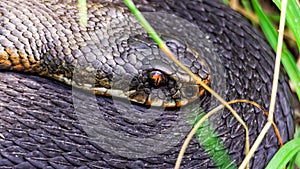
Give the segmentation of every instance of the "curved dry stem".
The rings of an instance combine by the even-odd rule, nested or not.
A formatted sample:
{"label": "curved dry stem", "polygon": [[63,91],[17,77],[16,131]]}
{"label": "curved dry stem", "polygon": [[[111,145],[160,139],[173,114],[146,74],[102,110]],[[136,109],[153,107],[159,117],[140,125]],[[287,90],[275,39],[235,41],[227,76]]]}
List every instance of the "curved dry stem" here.
{"label": "curved dry stem", "polygon": [[[215,108],[208,113],[199,120],[190,132],[184,142],[180,151],[175,165],[175,169],[179,169],[184,154],[192,138],[195,134],[204,121],[206,120],[212,115],[220,110],[224,108],[224,105],[219,105],[219,106]],[[264,110],[262,108],[259,104],[253,101],[243,99],[239,99],[237,100],[233,100],[228,102],[229,106],[230,104],[239,103],[248,103],[253,105],[259,109],[268,117],[268,113]],[[282,143],[281,138],[276,125],[274,122],[271,123],[273,126],[279,141],[280,145],[282,145]]]}
{"label": "curved dry stem", "polygon": [[266,124],[258,137],[255,141],[249,153],[245,158],[239,168],[239,169],[243,169],[249,162],[255,151],[263,139],[265,135],[269,129],[272,123],[274,114],[275,104],[277,91],[279,75],[280,67],[280,58],[282,50],[283,38],[285,21],[286,13],[287,0],[282,0],[281,12],[280,19],[279,32],[277,49],[276,53],[276,57],[275,64],[273,80],[271,98],[269,112],[268,120],[267,124]]}
{"label": "curved dry stem", "polygon": [[198,122],[193,128],[190,132],[185,140],[183,145],[180,151],[175,165],[175,169],[179,169],[180,167],[183,156],[187,148],[189,143],[191,140],[193,136],[197,131],[198,129],[206,119],[207,119],[212,115],[220,110],[224,108],[224,105],[219,105],[219,106],[215,108],[208,113],[199,120]]}
{"label": "curved dry stem", "polygon": [[[267,111],[262,108],[259,104],[253,101],[248,100],[244,99],[239,99],[231,101],[227,102],[230,104],[237,103],[247,103],[251,104],[255,106],[264,113],[264,115],[268,117],[269,116]],[[274,129],[276,135],[278,139],[278,140],[281,148],[283,145],[282,139],[281,137],[278,129],[277,126],[273,120],[272,122],[271,122]]]}

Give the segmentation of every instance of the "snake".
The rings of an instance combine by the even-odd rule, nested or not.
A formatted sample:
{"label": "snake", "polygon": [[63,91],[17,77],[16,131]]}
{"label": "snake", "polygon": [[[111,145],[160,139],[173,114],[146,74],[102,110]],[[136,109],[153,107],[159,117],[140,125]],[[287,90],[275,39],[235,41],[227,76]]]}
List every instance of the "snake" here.
{"label": "snake", "polygon": [[[88,1],[87,6],[88,25],[80,26],[77,2],[72,0],[35,1],[31,0],[1,0],[0,5],[0,115],[1,147],[0,166],[8,168],[173,168],[181,146],[192,125],[188,121],[192,121],[198,116],[189,111],[200,108],[207,111],[219,104],[208,92],[164,54],[122,2],[101,0]],[[239,98],[255,101],[265,109],[269,108],[269,102],[274,61],[274,54],[262,35],[256,30],[240,15],[219,1],[193,0],[178,1],[174,0],[161,1],[151,0],[144,0],[135,2],[145,16],[177,58],[206,84],[209,85],[228,101]],[[240,164],[245,156],[245,137],[243,128],[228,110],[223,110],[211,118],[208,127],[212,128],[223,145],[221,149],[226,151],[233,162],[228,165],[224,161],[217,163],[212,156],[222,152],[218,146],[205,147],[194,137],[183,158],[181,168],[224,168]],[[292,138],[294,130],[291,94],[283,69],[280,75],[274,122],[277,125],[283,144]],[[250,105],[242,103],[232,105],[249,127],[251,145],[259,134],[268,118],[261,111]],[[280,146],[274,129],[270,129],[250,162],[250,168],[264,168]]]}

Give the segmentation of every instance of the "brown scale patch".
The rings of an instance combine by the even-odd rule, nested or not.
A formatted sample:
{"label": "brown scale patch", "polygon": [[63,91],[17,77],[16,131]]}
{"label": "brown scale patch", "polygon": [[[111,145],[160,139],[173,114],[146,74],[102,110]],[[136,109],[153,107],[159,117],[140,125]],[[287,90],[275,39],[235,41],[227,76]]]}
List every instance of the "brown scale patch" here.
{"label": "brown scale patch", "polygon": [[28,55],[22,52],[18,51],[18,53],[21,59],[21,62],[24,68],[27,69],[28,69],[32,66],[28,59]]}
{"label": "brown scale patch", "polygon": [[40,61],[36,61],[33,56],[31,56],[19,50],[17,51],[15,51],[9,48],[5,48],[5,51],[0,53],[0,68],[2,69],[6,69],[20,71],[35,73],[39,73],[41,69],[42,70],[43,70],[41,66]]}
{"label": "brown scale patch", "polygon": [[11,66],[12,65],[10,59],[9,61],[9,57],[7,53],[5,52],[1,52],[0,55],[0,69],[9,69]]}
{"label": "brown scale patch", "polygon": [[91,93],[92,94],[93,94],[104,96],[109,97],[112,95],[105,93],[107,92],[103,92],[96,90],[90,90],[86,88],[81,88],[84,90]]}
{"label": "brown scale patch", "polygon": [[107,78],[102,78],[100,79],[96,77],[95,82],[95,84],[98,88],[98,86],[103,87],[109,89],[111,88],[110,84],[110,80]]}
{"label": "brown scale patch", "polygon": [[13,65],[19,65],[20,63],[20,56],[15,52],[11,49],[9,48],[5,48],[6,53],[8,54],[9,58],[11,61]]}
{"label": "brown scale patch", "polygon": [[[208,87],[210,84],[210,76],[208,76],[208,78],[204,80],[203,79],[203,83],[205,83]],[[202,86],[201,86],[199,90],[199,96],[202,96],[204,94],[205,90]]]}
{"label": "brown scale patch", "polygon": [[21,63],[26,71],[32,71],[33,69],[33,67],[40,66],[40,62],[35,60],[33,56],[31,55],[27,55],[26,53],[19,51],[18,52],[18,53],[21,59]]}
{"label": "brown scale patch", "polygon": [[51,76],[48,69],[43,67],[40,61],[38,61],[31,67],[31,71],[34,72],[35,72],[42,76],[46,76],[51,77]]}
{"label": "brown scale patch", "polygon": [[37,62],[33,56],[31,55],[29,55],[27,56],[30,63],[35,64]]}
{"label": "brown scale patch", "polygon": [[23,66],[24,66],[25,69],[30,69],[32,65],[27,61],[29,60],[23,59],[21,61]]}
{"label": "brown scale patch", "polygon": [[24,70],[24,69],[23,65],[19,64],[17,65],[16,65],[12,67],[14,69],[12,70],[20,71]]}
{"label": "brown scale patch", "polygon": [[176,106],[174,107],[182,107],[183,106],[182,101],[178,101],[180,102],[176,102]]}

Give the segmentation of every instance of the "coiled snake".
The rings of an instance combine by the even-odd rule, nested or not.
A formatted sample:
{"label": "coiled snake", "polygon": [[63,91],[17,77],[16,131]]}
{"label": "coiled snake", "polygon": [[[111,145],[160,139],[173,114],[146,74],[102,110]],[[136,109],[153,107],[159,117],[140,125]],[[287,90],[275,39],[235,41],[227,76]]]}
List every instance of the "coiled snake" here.
{"label": "coiled snake", "polygon": [[[216,101],[179,68],[169,60],[163,54],[121,2],[88,3],[88,27],[82,27],[78,25],[77,5],[73,2],[50,1],[52,2],[1,0],[0,5],[0,109],[1,149],[0,166],[23,168],[69,168],[77,167],[90,168],[173,168],[181,145],[191,125],[186,122],[189,110],[198,107],[208,110],[217,105]],[[240,98],[254,100],[267,109],[269,105],[274,55],[262,37],[239,15],[217,1],[153,1],[136,2],[139,7],[156,28],[171,49],[181,61],[228,100]],[[244,156],[244,131],[242,127],[228,111],[224,110],[210,119],[210,125],[216,132],[218,137],[236,165],[240,163]],[[275,116],[275,120],[284,143],[293,135],[293,119],[289,87],[281,74]],[[211,160],[209,151],[220,152],[217,146],[211,146],[210,150],[204,150],[196,139],[190,144],[182,162],[182,168],[217,168],[215,161]],[[267,119],[262,112],[247,104],[232,105],[247,123],[250,133],[250,141],[252,144]],[[252,168],[263,168],[280,146],[272,128],[268,133],[250,164]],[[86,93],[88,89],[97,94]],[[75,88],[71,89],[68,84],[72,84]]]}

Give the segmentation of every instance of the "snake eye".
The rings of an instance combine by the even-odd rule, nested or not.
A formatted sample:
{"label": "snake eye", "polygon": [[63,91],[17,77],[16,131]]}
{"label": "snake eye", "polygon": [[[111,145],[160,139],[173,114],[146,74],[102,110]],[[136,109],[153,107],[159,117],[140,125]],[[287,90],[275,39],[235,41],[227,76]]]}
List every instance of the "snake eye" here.
{"label": "snake eye", "polygon": [[162,72],[155,70],[154,70],[150,72],[150,80],[152,84],[156,87],[160,86],[165,80],[165,76]]}

